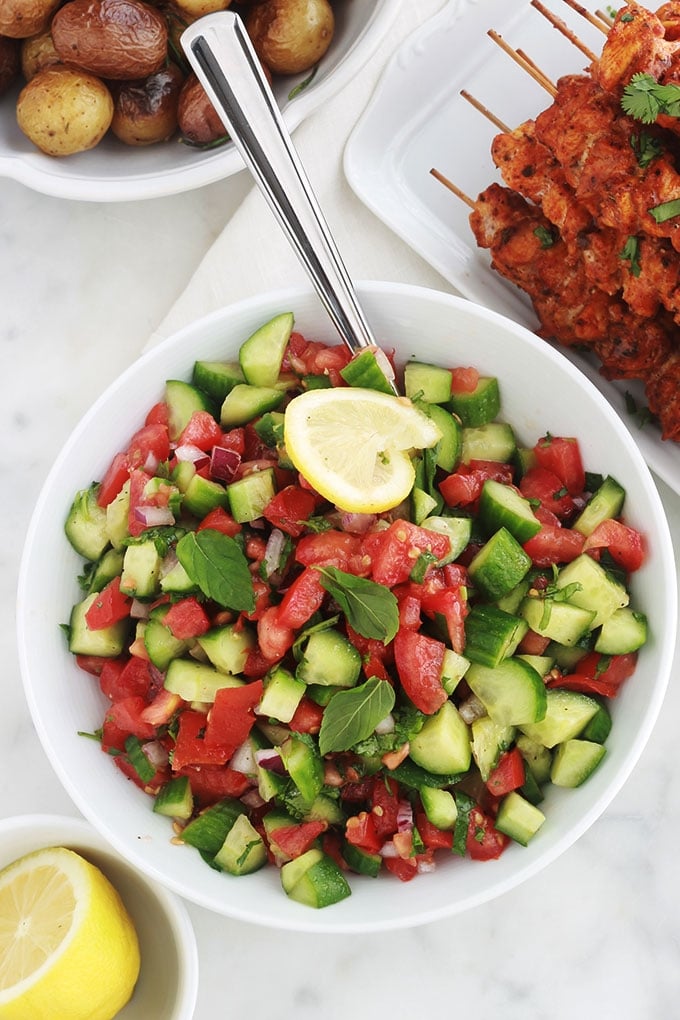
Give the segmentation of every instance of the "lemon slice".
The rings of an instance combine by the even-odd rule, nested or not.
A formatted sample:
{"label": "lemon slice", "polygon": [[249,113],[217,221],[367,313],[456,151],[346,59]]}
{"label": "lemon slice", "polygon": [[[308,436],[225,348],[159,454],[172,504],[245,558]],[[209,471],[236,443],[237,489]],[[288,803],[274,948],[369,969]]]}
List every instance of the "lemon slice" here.
{"label": "lemon slice", "polygon": [[47,848],[24,856],[0,872],[0,1018],[15,1020],[111,1020],[131,997],[140,969],[139,945],[132,922],[117,892],[100,870],[73,851],[62,848]]}
{"label": "lemon slice", "polygon": [[363,388],[342,387],[308,391],[294,398],[286,408],[284,423],[284,442],[287,453],[294,466],[319,493],[342,510],[357,513],[376,513],[393,508],[406,498],[413,487],[415,472],[410,450],[433,447],[441,437],[441,432],[431,419],[413,405],[410,400]]}

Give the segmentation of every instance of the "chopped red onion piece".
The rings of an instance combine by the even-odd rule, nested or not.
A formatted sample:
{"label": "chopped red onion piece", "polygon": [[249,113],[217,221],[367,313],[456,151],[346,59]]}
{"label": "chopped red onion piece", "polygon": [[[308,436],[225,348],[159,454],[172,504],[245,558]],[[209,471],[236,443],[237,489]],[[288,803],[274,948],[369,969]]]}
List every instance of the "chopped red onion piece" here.
{"label": "chopped red onion piece", "polygon": [[340,515],[340,527],[343,531],[354,534],[365,534],[375,523],[377,519],[376,514],[342,512]]}
{"label": "chopped red onion piece", "polygon": [[436,870],[436,864],[434,860],[429,860],[421,858],[417,862],[416,867],[418,874],[430,873]]}
{"label": "chopped red onion piece", "polygon": [[218,446],[213,447],[210,459],[210,473],[212,478],[222,481],[230,482],[233,479],[241,463],[241,456],[236,450]]}
{"label": "chopped red onion piece", "polygon": [[142,466],[142,470],[152,476],[155,475],[157,469],[160,462],[156,456],[150,451],[148,452],[145,462]]}
{"label": "chopped red onion piece", "polygon": [[274,528],[271,533],[267,542],[263,559],[263,564],[265,572],[267,578],[269,578],[282,566],[281,560],[286,544],[286,537],[280,529]]}
{"label": "chopped red onion piece", "polygon": [[148,618],[150,611],[150,605],[141,601],[141,600],[134,598],[130,606],[130,612],[129,614],[132,619],[143,620]]}
{"label": "chopped red onion piece", "polygon": [[246,739],[235,751],[229,763],[231,768],[245,775],[255,775],[256,771],[256,763],[254,751],[250,740]]}
{"label": "chopped red onion piece", "polygon": [[397,832],[406,832],[412,830],[413,826],[413,811],[411,803],[406,800],[400,800],[398,804],[397,817]]}
{"label": "chopped red onion piece", "polygon": [[266,803],[260,795],[257,788],[250,788],[240,799],[245,806],[253,810],[256,810],[262,807]]}
{"label": "chopped red onion piece", "polygon": [[379,851],[379,855],[384,858],[395,858],[399,856],[398,851],[393,841],[389,840],[382,844],[382,846]]}
{"label": "chopped red onion piece", "polygon": [[197,468],[206,465],[210,459],[207,453],[195,445],[190,443],[186,443],[177,447],[174,452],[177,460],[193,463]]}
{"label": "chopped red onion piece", "polygon": [[459,708],[459,712],[464,721],[470,726],[476,719],[481,718],[487,714],[485,706],[482,703],[475,695],[471,695],[460,704]]}
{"label": "chopped red onion piece", "polygon": [[162,768],[168,764],[168,754],[164,746],[158,740],[153,740],[142,744],[142,750],[149,761],[156,769]]}
{"label": "chopped red onion piece", "polygon": [[135,519],[141,522],[147,527],[152,527],[172,525],[175,523],[174,515],[169,507],[145,506],[137,506],[134,511]]}
{"label": "chopped red onion piece", "polygon": [[285,767],[282,759],[279,753],[274,749],[263,748],[255,751],[255,760],[258,766],[266,770],[279,774],[285,774]]}
{"label": "chopped red onion piece", "polygon": [[395,721],[393,716],[390,712],[386,717],[377,724],[375,728],[375,734],[381,735],[393,732],[395,728]]}

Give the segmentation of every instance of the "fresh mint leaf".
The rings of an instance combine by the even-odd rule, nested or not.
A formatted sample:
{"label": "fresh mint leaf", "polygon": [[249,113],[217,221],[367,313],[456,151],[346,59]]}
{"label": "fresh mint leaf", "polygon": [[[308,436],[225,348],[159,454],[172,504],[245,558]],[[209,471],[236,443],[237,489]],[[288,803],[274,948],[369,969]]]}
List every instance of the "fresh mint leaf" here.
{"label": "fresh mint leaf", "polygon": [[454,796],[457,809],[457,816],[454,829],[452,851],[457,854],[464,857],[466,853],[466,847],[470,816],[471,811],[476,807],[474,800],[468,795],[462,792],[455,792]]}
{"label": "fresh mint leaf", "polygon": [[323,587],[328,591],[343,611],[351,627],[365,638],[373,638],[387,643],[393,639],[397,631],[399,623],[398,603],[393,593],[382,585],[365,578],[361,578],[333,567],[317,567],[320,574]]}
{"label": "fresh mint leaf", "polygon": [[251,611],[255,604],[253,584],[246,558],[234,539],[215,530],[207,528],[198,532],[189,532],[181,538],[176,547],[177,557],[187,574],[206,596],[224,607],[237,611]]}
{"label": "fresh mint leaf", "polygon": [[394,706],[395,700],[394,690],[388,681],[372,677],[356,688],[338,691],[325,708],[319,735],[319,749],[322,756],[330,752],[347,750],[359,741],[366,739],[375,729],[379,722],[387,716]]}
{"label": "fresh mint leaf", "polygon": [[156,774],[156,770],[147,757],[142,747],[140,739],[133,735],[129,735],[125,741],[125,748],[129,762],[135,770],[141,781],[146,784],[150,782]]}

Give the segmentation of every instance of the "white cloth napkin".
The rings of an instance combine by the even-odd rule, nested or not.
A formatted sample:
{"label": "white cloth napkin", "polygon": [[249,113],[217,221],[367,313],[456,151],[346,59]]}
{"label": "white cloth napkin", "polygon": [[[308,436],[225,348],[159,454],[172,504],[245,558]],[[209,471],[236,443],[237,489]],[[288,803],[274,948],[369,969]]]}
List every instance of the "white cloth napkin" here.
{"label": "white cloth napkin", "polygon": [[[352,279],[367,279],[414,282],[426,286],[451,289],[444,280],[363,205],[348,186],[342,167],[343,152],[349,135],[368,102],[384,68],[401,42],[443,6],[443,0],[405,0],[376,52],[351,83],[297,128],[293,140]],[[148,341],[149,347],[203,315],[239,299],[281,287],[309,282],[305,272],[259,189],[254,185],[199,265],[187,287]]]}

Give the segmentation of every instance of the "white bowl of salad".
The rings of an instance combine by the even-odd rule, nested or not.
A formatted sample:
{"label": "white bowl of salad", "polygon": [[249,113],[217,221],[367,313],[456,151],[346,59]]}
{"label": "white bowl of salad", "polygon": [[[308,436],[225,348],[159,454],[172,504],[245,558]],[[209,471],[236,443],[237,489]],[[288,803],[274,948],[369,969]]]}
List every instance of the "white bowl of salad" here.
{"label": "white bowl of salad", "polygon": [[371,351],[350,364],[316,296],[306,289],[281,291],[241,302],[197,322],[138,359],[91,408],[56,461],[35,508],[23,560],[18,603],[19,642],[26,693],[35,725],[53,767],[80,810],[125,859],[189,900],[228,916],[280,928],[324,932],[385,930],[423,923],[479,905],[534,875],[580,837],[612,800],[641,755],[664,698],[676,638],[676,578],[668,527],[654,482],[631,436],[595,388],[554,349],[508,319],[450,295],[398,284],[368,283],[359,289],[378,341],[393,363],[406,401],[385,392],[384,362]]}

